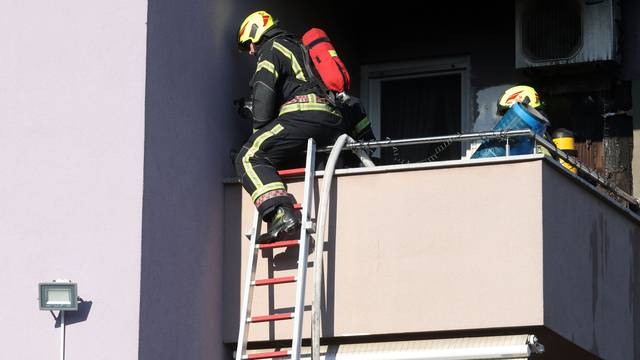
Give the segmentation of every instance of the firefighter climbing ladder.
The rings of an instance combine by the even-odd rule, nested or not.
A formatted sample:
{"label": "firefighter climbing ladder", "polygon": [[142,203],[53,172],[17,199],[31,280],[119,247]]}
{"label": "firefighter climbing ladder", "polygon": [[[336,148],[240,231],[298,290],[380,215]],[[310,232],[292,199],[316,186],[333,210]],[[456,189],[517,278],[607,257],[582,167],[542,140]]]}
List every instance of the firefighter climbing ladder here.
{"label": "firefighter climbing ladder", "polygon": [[[309,138],[307,148],[306,164],[304,169],[296,169],[279,171],[278,174],[283,177],[298,176],[304,173],[304,190],[301,204],[296,204],[295,208],[301,209],[302,217],[302,223],[299,240],[288,240],[265,244],[257,244],[256,241],[260,234],[262,222],[257,211],[255,211],[250,239],[249,255],[243,288],[243,297],[241,310],[236,359],[265,359],[288,356],[292,359],[300,359],[303,317],[304,311],[306,274],[308,263],[307,259],[310,235],[314,230],[314,225],[311,219],[311,212],[314,186],[315,158],[316,149],[314,140]],[[293,319],[292,342],[291,350],[247,354],[247,344],[250,327],[253,323],[277,321]],[[296,282],[296,296],[293,313],[279,313],[257,316],[252,316],[251,312],[253,296],[253,290],[258,286],[273,286],[274,285]],[[299,254],[297,264],[297,274],[294,276],[256,280],[256,266],[259,251],[269,249],[291,247],[298,247]]]}

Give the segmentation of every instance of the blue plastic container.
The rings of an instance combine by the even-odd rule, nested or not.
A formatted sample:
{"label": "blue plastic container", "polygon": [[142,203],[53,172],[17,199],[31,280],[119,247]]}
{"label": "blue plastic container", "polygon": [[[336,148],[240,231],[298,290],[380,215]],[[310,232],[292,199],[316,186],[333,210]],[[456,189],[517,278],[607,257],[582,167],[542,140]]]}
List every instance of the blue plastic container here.
{"label": "blue plastic container", "polygon": [[[533,108],[528,108],[519,103],[514,103],[497,124],[494,126],[493,131],[519,130],[524,129],[531,129],[536,133],[543,136],[549,123],[547,119]],[[485,140],[471,157],[472,159],[503,156],[507,155],[505,150],[506,141],[502,139],[492,139],[490,140]],[[522,135],[521,137],[514,137],[509,139],[510,151],[510,155],[532,154],[536,142],[531,138]]]}

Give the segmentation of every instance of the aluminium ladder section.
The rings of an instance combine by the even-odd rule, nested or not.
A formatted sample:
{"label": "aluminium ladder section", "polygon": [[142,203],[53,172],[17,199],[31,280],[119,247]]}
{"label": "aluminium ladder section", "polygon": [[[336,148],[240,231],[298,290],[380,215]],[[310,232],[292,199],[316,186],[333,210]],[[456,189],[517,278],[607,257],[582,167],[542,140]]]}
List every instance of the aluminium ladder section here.
{"label": "aluminium ladder section", "polygon": [[[259,236],[262,222],[257,210],[254,214],[248,254],[247,266],[243,288],[243,298],[240,317],[240,322],[236,355],[236,359],[264,359],[288,356],[293,360],[300,359],[306,276],[308,251],[310,234],[314,229],[311,217],[311,212],[314,187],[315,167],[315,157],[316,147],[313,139],[308,139],[306,161],[304,172],[305,177],[303,198],[301,205],[296,204],[295,208],[301,208],[301,227],[299,240],[288,240],[265,244],[255,244]],[[293,319],[292,344],[291,350],[251,354],[246,354],[250,323],[282,320]],[[274,314],[263,316],[251,316],[251,312],[253,296],[253,291],[256,286],[269,286],[296,281],[296,295],[294,313]],[[289,277],[255,280],[255,276],[257,260],[257,254],[260,250],[286,247],[298,245],[299,251],[297,273],[295,278]],[[294,170],[285,170],[277,172],[282,176],[297,175],[301,172]]]}

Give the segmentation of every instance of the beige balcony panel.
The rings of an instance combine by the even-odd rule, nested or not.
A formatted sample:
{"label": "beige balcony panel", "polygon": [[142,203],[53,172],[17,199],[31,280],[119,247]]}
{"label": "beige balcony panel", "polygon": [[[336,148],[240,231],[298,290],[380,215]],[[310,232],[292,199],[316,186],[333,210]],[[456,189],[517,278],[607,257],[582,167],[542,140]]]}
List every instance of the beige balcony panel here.
{"label": "beige balcony panel", "polygon": [[[543,324],[542,263],[542,181],[541,160],[505,162],[490,165],[438,168],[344,176],[338,176],[335,182],[325,261],[326,310],[324,316],[324,336],[340,336],[536,325]],[[234,342],[237,335],[241,282],[247,257],[248,241],[243,236],[250,224],[253,208],[249,198],[238,185],[226,185],[225,270],[225,341]],[[283,284],[273,288],[259,287],[254,292],[253,315],[290,311],[293,304],[295,284]],[[262,253],[257,265],[257,278],[294,275],[297,248]],[[251,325],[250,341],[291,338],[291,320]],[[308,274],[306,304],[311,305],[311,270]],[[290,185],[290,191],[301,198],[302,182]],[[310,311],[305,312],[304,336],[309,337]]]}
{"label": "beige balcony panel", "polygon": [[[640,358],[640,300],[640,218],[564,169],[555,161],[538,156],[485,161],[463,161],[415,165],[411,169],[394,167],[384,171],[347,174],[355,170],[341,170],[335,181],[325,258],[323,336],[338,339],[358,335],[383,335],[392,340],[393,334],[526,327],[554,334],[602,358],[611,359]],[[227,184],[225,188],[225,319],[224,340],[232,344],[237,338],[241,278],[245,265],[248,241],[241,235],[249,226],[254,206],[238,184]],[[293,302],[295,283],[255,289],[254,315],[290,310]],[[297,248],[262,253],[257,268],[257,278],[292,275],[295,267]],[[274,323],[251,325],[250,341],[291,339],[291,320]],[[310,312],[306,312],[303,337],[310,337]],[[311,304],[311,270],[308,274],[306,304]],[[300,194],[303,185],[299,181],[289,187],[294,194]]]}

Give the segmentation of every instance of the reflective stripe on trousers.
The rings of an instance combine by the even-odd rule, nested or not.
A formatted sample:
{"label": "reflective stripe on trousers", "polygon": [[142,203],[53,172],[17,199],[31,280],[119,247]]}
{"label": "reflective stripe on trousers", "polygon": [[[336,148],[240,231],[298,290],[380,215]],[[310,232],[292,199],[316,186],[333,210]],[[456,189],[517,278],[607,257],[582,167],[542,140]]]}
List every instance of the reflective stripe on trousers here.
{"label": "reflective stripe on trousers", "polygon": [[260,148],[261,145],[269,138],[281,132],[284,128],[282,125],[278,124],[268,131],[267,131],[256,138],[247,152],[242,158],[242,162],[245,172],[249,179],[256,189],[251,195],[252,201],[254,201],[260,196],[269,191],[282,189],[283,190],[286,188],[282,182],[276,182],[264,185],[256,173],[250,161],[251,159]]}

